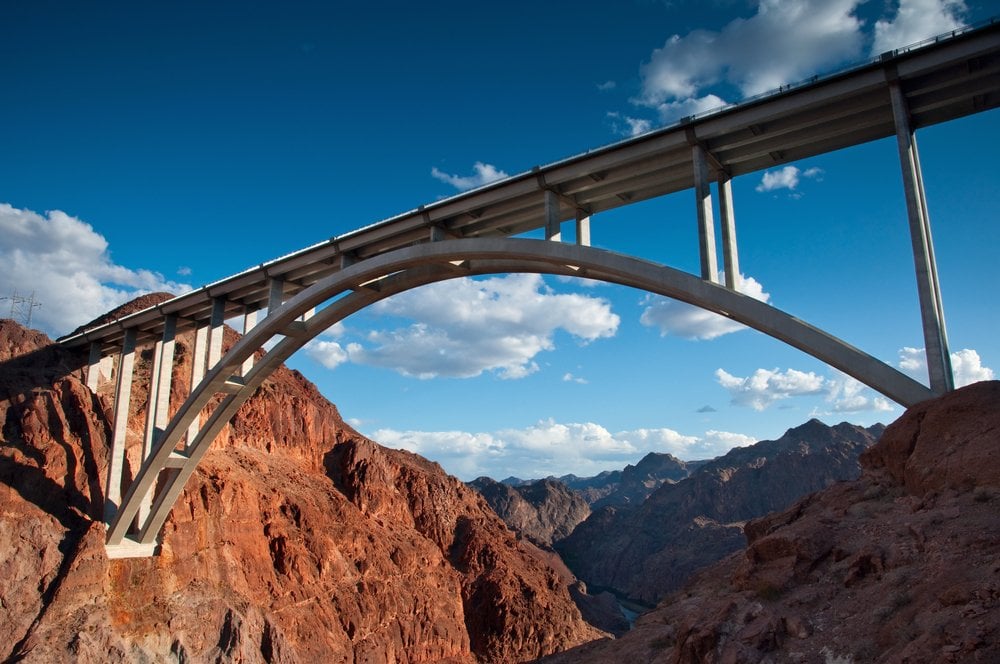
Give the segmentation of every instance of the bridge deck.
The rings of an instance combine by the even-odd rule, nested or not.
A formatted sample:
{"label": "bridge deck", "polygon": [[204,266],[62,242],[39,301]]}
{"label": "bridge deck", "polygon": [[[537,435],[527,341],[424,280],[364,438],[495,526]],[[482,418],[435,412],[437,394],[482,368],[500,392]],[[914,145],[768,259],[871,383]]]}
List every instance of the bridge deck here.
{"label": "bridge deck", "polygon": [[558,194],[560,221],[589,215],[693,187],[692,144],[699,143],[706,149],[715,174],[740,175],[895,135],[888,81],[897,79],[907,102],[913,128],[925,127],[1000,106],[1000,21],[984,26],[905,51],[888,53],[868,64],[664,128],[536,169],[411,211],[268,262],[120,320],[61,338],[63,345],[78,346],[99,342],[107,351],[120,348],[126,327],[138,329],[139,339],[161,336],[165,314],[177,314],[179,331],[210,318],[214,298],[227,300],[227,316],[242,314],[246,308],[266,308],[269,296],[269,279],[283,279],[286,299],[340,269],[343,264],[432,239],[432,234],[463,238],[515,235],[543,227],[545,190]]}

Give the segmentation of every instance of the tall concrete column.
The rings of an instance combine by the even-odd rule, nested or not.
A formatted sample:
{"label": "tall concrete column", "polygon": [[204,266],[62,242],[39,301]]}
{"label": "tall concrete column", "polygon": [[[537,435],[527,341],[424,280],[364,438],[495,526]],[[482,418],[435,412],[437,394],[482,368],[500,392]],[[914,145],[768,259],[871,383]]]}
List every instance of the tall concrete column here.
{"label": "tall concrete column", "polygon": [[[190,388],[191,393],[200,384],[205,375],[209,327],[203,324],[199,324],[195,332],[194,345],[192,353],[192,364]],[[186,445],[190,445],[194,440],[200,428],[200,418],[196,417],[191,423],[188,428],[186,440]]]}
{"label": "tall concrete column", "polygon": [[557,241],[561,241],[561,226],[559,216],[559,202],[558,195],[554,192],[550,190],[544,190],[545,236],[547,240]]}
{"label": "tall concrete column", "polygon": [[[247,335],[257,323],[257,310],[246,307],[244,311],[243,322],[243,335]],[[252,353],[241,365],[241,371],[240,375],[245,377],[253,367],[254,361],[254,357]]]}
{"label": "tall concrete column", "polygon": [[897,81],[890,81],[890,93],[895,124],[914,260],[925,345],[926,356],[931,390],[936,394],[942,394],[954,389],[954,381],[945,328],[944,317],[932,240],[915,137],[911,127],[905,99]]}
{"label": "tall concrete column", "polygon": [[[155,344],[153,364],[150,380],[143,451],[143,463],[151,455],[169,421],[170,399],[177,319],[176,315],[167,315],[164,319],[164,329],[162,338]],[[147,518],[152,499],[153,486],[141,502],[138,513],[138,521],[141,525]]]}
{"label": "tall concrete column", "polygon": [[222,298],[214,298],[210,320],[207,368],[210,371],[221,360],[223,339],[226,301]]}
{"label": "tall concrete column", "polygon": [[105,497],[105,507],[104,514],[105,522],[109,524],[120,507],[122,495],[121,487],[126,440],[131,389],[134,367],[136,340],[136,328],[130,328],[125,331],[122,349],[119,358],[114,405],[113,428]]}
{"label": "tall concrete column", "polygon": [[738,290],[740,270],[736,237],[734,211],[731,187],[731,177],[726,173],[720,173],[718,183],[725,277],[725,286],[732,290]]}
{"label": "tall concrete column", "polygon": [[706,157],[704,149],[699,143],[692,146],[694,174],[694,187],[696,199],[696,206],[699,234],[699,245],[701,269],[701,279],[718,284],[718,273],[711,193]]}
{"label": "tall concrete column", "polygon": [[276,278],[271,278],[268,283],[268,315],[270,315],[283,304],[284,294],[284,280]]}
{"label": "tall concrete column", "polygon": [[578,211],[576,217],[576,244],[583,246],[591,246],[590,215]]}
{"label": "tall concrete column", "polygon": [[89,358],[87,372],[87,386],[91,391],[96,393],[99,385],[100,377],[100,371],[102,356],[100,343],[96,342],[92,342],[89,351]]}

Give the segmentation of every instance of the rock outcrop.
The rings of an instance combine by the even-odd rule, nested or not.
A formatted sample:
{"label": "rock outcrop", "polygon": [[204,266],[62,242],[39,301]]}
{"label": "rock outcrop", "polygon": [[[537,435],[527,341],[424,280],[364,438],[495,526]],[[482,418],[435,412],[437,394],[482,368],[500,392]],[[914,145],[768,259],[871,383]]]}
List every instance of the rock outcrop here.
{"label": "rock outcrop", "polygon": [[658,608],[640,617],[635,628],[619,640],[596,642],[544,660],[551,663],[584,664],[609,661],[694,663],[713,662],[842,662],[1000,662],[1000,465],[996,459],[1000,439],[1000,382],[983,382],[915,406],[885,430],[880,442],[862,455],[863,476],[803,498],[787,510],[747,523],[748,548],[699,573],[685,588],[665,598]]}
{"label": "rock outcrop", "polygon": [[[315,388],[294,371],[279,369],[243,407],[194,473],[165,525],[159,557],[108,561],[101,518],[111,412],[110,385],[92,393],[83,382],[83,358],[52,345],[44,336],[0,320],[0,644],[0,661],[436,662],[516,662],[553,652],[601,635],[583,621],[569,594],[566,580],[539,549],[517,539],[479,496],[435,465],[409,453],[383,448],[353,432]],[[135,472],[151,355],[146,348],[137,357],[126,473]],[[174,375],[175,399],[187,389],[191,340],[182,334],[176,351],[181,362]],[[227,345],[237,337],[227,329]]]}
{"label": "rock outcrop", "polygon": [[799,497],[840,480],[856,478],[860,472],[857,455],[874,442],[881,427],[870,430],[844,423],[831,428],[815,420],[789,431],[777,441],[765,441],[743,448],[735,448],[724,456],[701,465],[691,476],[677,483],[665,483],[638,506],[611,506],[599,509],[556,546],[571,570],[591,587],[603,588],[651,605],[686,581],[694,571],[744,547],[743,522],[788,506]]}
{"label": "rock outcrop", "polygon": [[589,516],[591,510],[586,501],[559,481],[547,479],[512,487],[483,476],[468,484],[481,494],[490,506],[510,528],[539,545],[549,546],[569,535],[577,525]]}

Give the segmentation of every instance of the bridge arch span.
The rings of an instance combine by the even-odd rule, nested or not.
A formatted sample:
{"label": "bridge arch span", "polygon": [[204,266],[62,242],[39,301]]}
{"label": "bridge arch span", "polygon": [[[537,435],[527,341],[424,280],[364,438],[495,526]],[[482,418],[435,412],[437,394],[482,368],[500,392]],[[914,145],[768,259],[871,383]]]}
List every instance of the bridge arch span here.
{"label": "bridge arch span", "polygon": [[[496,238],[444,240],[405,247],[357,262],[317,282],[277,307],[245,335],[212,367],[183,403],[157,439],[110,521],[108,536],[109,553],[116,547],[136,550],[122,555],[149,555],[170,510],[203,455],[239,408],[277,367],[316,336],[348,316],[387,297],[428,284],[466,276],[517,272],[577,276],[628,286],[679,300],[727,317],[791,345],[840,370],[906,407],[933,396],[931,390],[872,356],[772,306],[725,287],[664,265],[592,247],[543,240]],[[221,392],[229,393],[190,440],[184,437],[214,396]],[[280,335],[284,337],[237,381],[234,376],[254,353]],[[303,322],[297,319],[326,302],[330,303]],[[147,512],[140,507],[155,488],[157,492]],[[138,533],[128,533],[138,516]]]}

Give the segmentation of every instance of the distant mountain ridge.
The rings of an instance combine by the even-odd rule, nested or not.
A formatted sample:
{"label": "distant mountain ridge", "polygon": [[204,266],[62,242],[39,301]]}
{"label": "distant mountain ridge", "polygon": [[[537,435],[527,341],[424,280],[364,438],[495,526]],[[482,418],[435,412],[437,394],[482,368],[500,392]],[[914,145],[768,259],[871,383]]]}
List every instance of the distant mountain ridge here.
{"label": "distant mountain ridge", "polygon": [[[649,453],[635,465],[585,478],[572,475],[533,480],[510,477],[501,482],[482,477],[470,484],[514,531],[543,546],[552,546],[575,575],[592,589],[607,590],[649,605],[684,582],[693,572],[745,546],[744,522],[784,508],[802,496],[838,481],[853,479],[860,475],[859,455],[879,438],[886,427],[880,424],[866,428],[846,423],[829,426],[814,418],[777,439],[735,449],[716,459],[685,462],[665,453]],[[589,503],[589,515],[580,509],[579,502]]]}
{"label": "distant mountain ridge", "polygon": [[734,449],[722,457],[704,463],[689,477],[679,482],[663,484],[639,505],[610,505],[595,511],[568,536],[554,545],[570,569],[589,586],[610,589],[622,595],[651,604],[683,583],[693,572],[745,546],[742,524],[746,521],[784,508],[800,497],[838,481],[856,478],[860,474],[859,455],[877,440],[883,429],[882,425],[866,428],[845,423],[830,427],[814,419],[785,433],[781,438]]}

